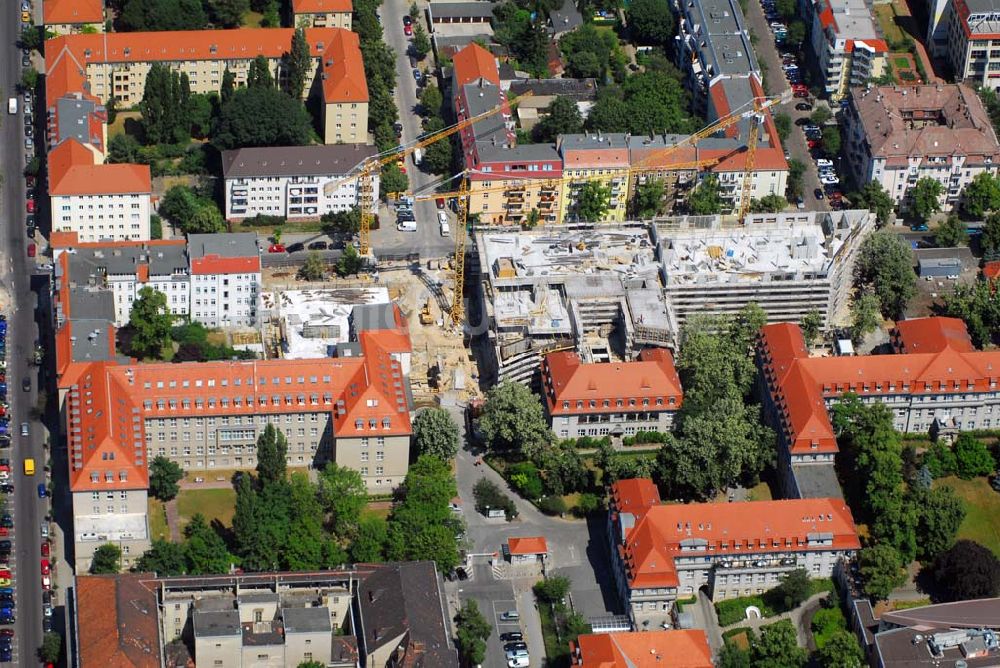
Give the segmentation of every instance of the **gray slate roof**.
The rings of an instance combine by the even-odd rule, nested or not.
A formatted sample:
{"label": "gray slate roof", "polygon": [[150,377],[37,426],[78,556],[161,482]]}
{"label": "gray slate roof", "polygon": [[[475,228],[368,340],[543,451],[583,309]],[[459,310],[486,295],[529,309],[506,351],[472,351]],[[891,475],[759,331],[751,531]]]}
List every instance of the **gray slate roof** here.
{"label": "gray slate roof", "polygon": [[246,148],[222,152],[223,177],[227,179],[256,177],[342,175],[348,174],[360,163],[376,154],[377,148],[364,144],[335,144],[321,145],[255,148]]}

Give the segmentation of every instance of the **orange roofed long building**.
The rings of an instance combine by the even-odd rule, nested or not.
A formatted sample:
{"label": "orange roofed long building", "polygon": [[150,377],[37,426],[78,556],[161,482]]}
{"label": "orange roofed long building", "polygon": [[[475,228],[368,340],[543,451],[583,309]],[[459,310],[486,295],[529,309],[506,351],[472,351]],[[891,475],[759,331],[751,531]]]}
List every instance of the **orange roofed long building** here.
{"label": "orange roofed long building", "polygon": [[638,431],[669,431],[682,402],[682,391],[671,352],[664,348],[652,348],[641,351],[638,360],[629,362],[583,363],[576,352],[562,351],[548,354],[543,360],[541,370],[545,409],[553,431],[561,438],[577,438],[582,436],[633,435]]}
{"label": "orange roofed long building", "polygon": [[[47,80],[59,83],[47,89],[47,107],[51,110],[58,99],[71,92],[83,92],[103,102],[115,97],[121,107],[132,107],[142,100],[146,77],[153,63],[159,62],[188,75],[192,93],[218,93],[226,68],[232,72],[238,86],[245,85],[251,62],[258,56],[265,56],[276,81],[284,82],[287,75],[282,64],[283,56],[291,50],[292,28],[244,28],[231,30],[214,30],[62,35],[46,42]],[[313,61],[303,97],[315,94],[322,100],[325,143],[367,143],[368,90],[358,36],[346,28],[306,28],[305,33]]]}
{"label": "orange roofed long building", "polygon": [[662,504],[654,483],[648,479],[626,479],[612,485],[609,512],[609,537],[616,585],[635,629],[654,628],[670,623],[673,602],[706,587],[712,599],[723,599],[761,593],[776,586],[786,573],[804,568],[812,578],[830,577],[843,559],[851,558],[860,545],[851,511],[841,499],[821,498],[729,503]]}
{"label": "orange roofed long building", "polygon": [[103,32],[105,27],[104,6],[103,0],[44,0],[42,8],[43,12],[43,23],[46,31],[59,35],[83,32],[99,33]]}
{"label": "orange roofed long building", "polygon": [[766,325],[760,332],[757,355],[764,408],[779,437],[779,463],[787,495],[807,497],[802,480],[818,466],[831,466],[838,448],[828,413],[829,408],[845,393],[855,393],[865,402],[884,402],[892,411],[895,428],[903,432],[925,432],[936,428],[985,429],[1000,427],[1000,397],[997,390],[1000,377],[1000,352],[975,351],[962,320],[938,317],[899,321],[891,334],[895,354],[859,356],[810,357],[799,326],[788,323]]}
{"label": "orange roofed long building", "polygon": [[712,653],[705,632],[701,630],[657,630],[653,631],[585,634],[570,644],[572,665],[581,668],[713,668]]}

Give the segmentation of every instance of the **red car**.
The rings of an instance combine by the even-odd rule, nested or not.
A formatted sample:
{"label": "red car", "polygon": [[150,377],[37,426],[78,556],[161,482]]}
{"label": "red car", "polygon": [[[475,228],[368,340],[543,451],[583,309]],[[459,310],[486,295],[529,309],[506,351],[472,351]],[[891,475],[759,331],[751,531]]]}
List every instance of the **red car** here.
{"label": "red car", "polygon": [[27,256],[30,258],[34,258],[36,255],[36,246],[34,243],[30,243],[27,248]]}
{"label": "red car", "polygon": [[286,253],[287,251],[284,245],[280,244],[271,244],[268,249],[268,253]]}
{"label": "red car", "polygon": [[815,148],[820,145],[821,142],[812,140],[808,140],[807,143],[808,148],[811,149]]}
{"label": "red car", "polygon": [[48,559],[43,558],[40,562],[41,574],[44,575],[49,575],[50,571],[50,564]]}
{"label": "red car", "polygon": [[35,203],[34,199],[28,199],[26,202],[26,209],[27,213],[34,213],[35,209]]}
{"label": "red car", "polygon": [[409,37],[413,35],[413,29],[411,25],[404,25],[404,34]]}
{"label": "red car", "polygon": [[436,198],[435,202],[437,207],[437,208],[442,210],[445,209],[446,204],[444,198]]}
{"label": "red car", "polygon": [[41,542],[41,556],[48,558],[50,554],[50,550],[49,543],[45,542]]}

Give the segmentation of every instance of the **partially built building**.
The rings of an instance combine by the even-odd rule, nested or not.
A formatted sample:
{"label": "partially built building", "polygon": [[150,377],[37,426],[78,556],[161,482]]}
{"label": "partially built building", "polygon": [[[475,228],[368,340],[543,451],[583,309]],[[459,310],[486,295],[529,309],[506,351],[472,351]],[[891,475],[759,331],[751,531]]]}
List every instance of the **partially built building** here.
{"label": "partially built building", "polygon": [[537,231],[493,228],[476,234],[479,297],[484,309],[485,337],[483,379],[487,384],[506,379],[533,383],[543,354],[556,350],[576,350],[584,362],[631,360],[645,347],[676,347],[680,327],[692,313],[730,314],[751,302],[759,303],[772,322],[799,321],[808,311],[819,311],[827,327],[846,323],[849,316],[849,294],[855,254],[863,238],[875,228],[874,216],[866,211],[752,214],[740,225],[715,216],[667,218],[645,223]]}

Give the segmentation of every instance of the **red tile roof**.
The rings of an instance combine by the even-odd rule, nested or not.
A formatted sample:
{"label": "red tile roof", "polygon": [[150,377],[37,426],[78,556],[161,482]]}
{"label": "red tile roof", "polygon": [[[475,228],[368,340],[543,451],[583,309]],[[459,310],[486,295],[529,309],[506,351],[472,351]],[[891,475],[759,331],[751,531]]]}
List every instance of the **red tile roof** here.
{"label": "red tile roof", "polygon": [[103,0],[43,0],[43,22],[46,26],[62,24],[80,24],[89,23],[104,24]]}
{"label": "red tile roof", "polygon": [[353,11],[352,0],[292,0],[292,6],[293,14],[318,14],[341,13],[350,13]]}
{"label": "red tile roof", "polygon": [[[821,498],[729,503],[663,504],[650,506],[635,517],[635,521],[622,523],[622,515],[633,512],[627,508],[643,508],[648,498],[632,499],[620,480],[611,487],[613,517],[624,534],[618,550],[626,569],[626,575],[632,588],[676,587],[679,581],[674,560],[682,552],[685,557],[712,556],[720,557],[769,552],[851,550],[859,549],[860,545],[851,511],[841,499]],[[832,543],[822,543],[815,539],[816,534],[832,534]]]}
{"label": "red tile roof", "polygon": [[512,537],[508,539],[508,550],[511,555],[518,555],[547,554],[547,543],[545,537]]}
{"label": "red tile roof", "polygon": [[[294,28],[243,28],[230,30],[211,30],[63,35],[46,41],[46,54],[54,60],[48,71],[52,71],[64,58],[71,57],[81,70],[89,63],[108,63],[197,61],[251,59],[259,55],[277,59],[289,50]],[[326,102],[367,101],[367,88],[357,34],[342,28],[306,28],[305,32],[312,56],[322,60],[321,71],[328,74],[323,85]]]}
{"label": "red tile roof", "polygon": [[191,273],[195,275],[260,273],[261,269],[261,261],[259,255],[247,257],[224,257],[213,254],[191,259]]}
{"label": "red tile roof", "polygon": [[473,43],[456,53],[453,59],[453,78],[457,87],[453,91],[456,95],[459,89],[466,84],[483,78],[498,86],[500,85],[499,71],[495,60],[492,54],[477,43]]}
{"label": "red tile roof", "polygon": [[572,664],[581,668],[712,668],[712,652],[703,630],[658,630],[656,631],[624,632],[581,635],[571,646]]}
{"label": "red tile roof", "polygon": [[928,318],[898,322],[893,338],[899,354],[810,358],[799,327],[788,323],[768,325],[762,328],[759,339],[759,358],[784,437],[792,454],[837,452],[836,440],[824,402],[850,391],[861,395],[981,392],[994,391],[1000,376],[1000,351],[974,351],[961,321],[948,318]]}
{"label": "red tile roof", "polygon": [[95,164],[95,156],[92,150],[88,148],[75,139],[68,139],[57,146],[49,153],[49,195],[54,196],[135,194],[151,193],[151,172],[149,165],[127,164]]}
{"label": "red tile roof", "polygon": [[986,279],[993,280],[1000,278],[1000,261],[991,261],[984,264],[982,271],[983,275]]}
{"label": "red tile roof", "polygon": [[160,668],[161,664],[157,611],[156,582],[145,575],[125,574],[121,575],[82,575],[76,578],[76,601],[79,612],[77,635],[79,664],[83,666],[105,666],[109,668]]}
{"label": "red tile roof", "polygon": [[544,358],[542,366],[542,380],[549,411],[553,415],[587,412],[621,412],[622,407],[617,405],[617,400],[621,400],[633,410],[678,410],[682,402],[682,391],[671,353],[664,348],[642,350],[639,361],[583,364],[575,352],[566,351],[551,353]]}

